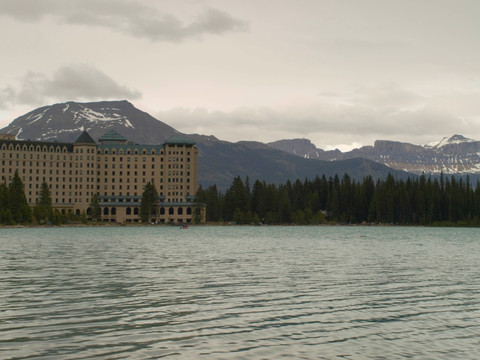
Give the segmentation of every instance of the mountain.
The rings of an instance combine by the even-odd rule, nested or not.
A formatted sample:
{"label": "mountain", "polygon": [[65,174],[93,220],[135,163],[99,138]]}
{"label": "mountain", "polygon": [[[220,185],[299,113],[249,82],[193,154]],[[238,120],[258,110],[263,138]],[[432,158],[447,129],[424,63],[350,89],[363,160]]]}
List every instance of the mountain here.
{"label": "mountain", "polygon": [[371,160],[397,170],[401,170],[416,174],[441,174],[480,174],[480,141],[469,139],[461,135],[453,135],[438,142],[429,144],[423,146],[400,142],[383,140],[376,140],[373,146],[366,146],[343,153],[338,150],[326,151],[317,148],[308,139],[281,140],[267,144],[275,149],[280,150],[304,158],[328,161],[351,159],[360,157]]}
{"label": "mountain", "polygon": [[107,131],[113,129],[125,136],[131,141],[144,144],[162,143],[171,136],[179,134],[176,130],[164,123],[157,120],[147,113],[139,110],[127,101],[104,101],[87,103],[68,102],[39,108],[17,118],[6,127],[0,130],[2,133],[15,134],[20,139],[40,140],[66,142],[75,140],[84,130],[88,131],[92,138],[97,139]]}
{"label": "mountain", "polygon": [[0,132],[14,134],[20,139],[43,140],[65,142],[73,142],[86,129],[95,141],[112,128],[134,143],[155,144],[162,143],[173,135],[182,135],[195,141],[199,150],[199,184],[205,186],[216,184],[220,190],[226,189],[236,176],[249,177],[251,183],[257,179],[276,184],[284,183],[288,180],[311,178],[324,175],[329,176],[349,174],[352,179],[360,180],[369,174],[376,179],[386,177],[389,172],[394,174],[398,178],[405,178],[412,175],[402,171],[393,170],[384,165],[360,158],[339,159],[340,161],[325,161],[302,158],[262,143],[245,141],[234,143],[220,140],[212,136],[182,134],[173,128],[138,109],[127,101],[105,101],[86,103],[68,102],[39,108],[17,118]]}

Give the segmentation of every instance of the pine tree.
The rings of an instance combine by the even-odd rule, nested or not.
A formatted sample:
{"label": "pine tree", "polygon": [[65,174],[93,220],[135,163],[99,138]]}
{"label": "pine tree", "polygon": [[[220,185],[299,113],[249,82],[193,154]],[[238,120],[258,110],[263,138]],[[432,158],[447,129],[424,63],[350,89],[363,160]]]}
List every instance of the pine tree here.
{"label": "pine tree", "polygon": [[90,206],[91,210],[91,217],[93,221],[97,221],[100,220],[101,216],[101,209],[99,204],[97,192],[92,195]]}
{"label": "pine tree", "polygon": [[52,222],[53,217],[53,213],[51,196],[49,188],[47,183],[44,181],[41,185],[41,189],[40,192],[38,200],[37,198],[37,203],[33,211],[35,217],[39,223],[47,223]]}
{"label": "pine tree", "polygon": [[17,169],[8,188],[8,196],[7,207],[10,211],[14,222],[17,223],[27,223],[31,222],[32,218],[32,214],[31,209],[26,200],[24,189],[24,185],[18,173]]}
{"label": "pine tree", "polygon": [[1,182],[0,187],[0,223],[5,224],[7,223],[6,214],[7,208],[8,210],[8,188],[6,184]]}
{"label": "pine tree", "polygon": [[154,185],[149,182],[146,185],[142,194],[142,197],[140,211],[140,217],[142,222],[149,222],[152,218],[156,218],[158,211],[158,194],[156,189]]}

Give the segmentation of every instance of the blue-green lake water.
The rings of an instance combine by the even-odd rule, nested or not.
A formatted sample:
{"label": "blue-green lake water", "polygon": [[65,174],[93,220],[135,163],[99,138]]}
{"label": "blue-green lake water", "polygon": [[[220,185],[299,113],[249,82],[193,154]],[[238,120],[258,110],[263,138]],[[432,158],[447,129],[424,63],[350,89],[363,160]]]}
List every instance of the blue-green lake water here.
{"label": "blue-green lake water", "polygon": [[397,227],[193,227],[189,229],[159,226],[155,227],[128,227],[9,229],[0,229],[0,359],[280,359],[480,359],[480,229]]}

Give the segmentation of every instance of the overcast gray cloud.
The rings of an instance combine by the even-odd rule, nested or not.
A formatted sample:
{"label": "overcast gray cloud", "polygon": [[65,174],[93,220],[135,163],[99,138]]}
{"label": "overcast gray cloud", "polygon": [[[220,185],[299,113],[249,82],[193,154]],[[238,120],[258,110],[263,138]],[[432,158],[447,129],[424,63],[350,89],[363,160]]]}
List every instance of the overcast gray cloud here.
{"label": "overcast gray cloud", "polygon": [[7,85],[0,93],[0,106],[6,107],[10,104],[18,104],[35,105],[49,102],[50,101],[67,101],[73,99],[101,100],[104,99],[139,99],[141,96],[140,92],[119,84],[104,73],[92,67],[80,64],[60,67],[51,77],[41,73],[29,72],[24,75],[17,86]]}
{"label": "overcast gray cloud", "polygon": [[166,122],[183,132],[206,134],[221,134],[220,138],[228,141],[249,140],[273,141],[290,138],[308,138],[320,148],[327,149],[338,147],[344,150],[363,145],[373,144],[375,140],[383,139],[409,142],[421,145],[453,135],[454,133],[467,134],[480,131],[480,123],[472,119],[461,119],[438,109],[425,106],[414,110],[401,110],[389,107],[376,107],[358,104],[349,104],[335,105],[325,102],[306,108],[290,108],[282,110],[274,110],[270,108],[243,108],[230,112],[215,111],[211,112],[204,109],[193,109],[179,108],[155,114],[159,120]]}
{"label": "overcast gray cloud", "polygon": [[[348,147],[372,144],[377,139],[388,139],[423,144],[457,133],[480,140],[480,49],[478,45],[480,0],[410,0],[398,1],[376,0],[260,0],[256,1],[206,0],[0,0],[0,61],[0,68],[4,69],[0,86],[0,122],[4,125],[33,108],[61,101],[120,99],[137,99],[134,104],[182,132],[207,134],[231,141],[247,140],[268,141],[296,137],[310,138],[318,147]],[[83,63],[91,66],[66,65]]]}
{"label": "overcast gray cloud", "polygon": [[59,23],[66,24],[101,27],[124,33],[129,35],[154,41],[171,41],[175,42],[208,34],[221,34],[233,31],[244,31],[247,27],[246,22],[236,18],[224,11],[212,8],[206,8],[186,25],[179,18],[172,14],[162,14],[156,8],[145,5],[139,1],[127,0],[37,0],[33,1],[27,0],[0,0],[0,15],[8,16],[21,21],[30,22],[39,21],[47,17],[51,17]]}

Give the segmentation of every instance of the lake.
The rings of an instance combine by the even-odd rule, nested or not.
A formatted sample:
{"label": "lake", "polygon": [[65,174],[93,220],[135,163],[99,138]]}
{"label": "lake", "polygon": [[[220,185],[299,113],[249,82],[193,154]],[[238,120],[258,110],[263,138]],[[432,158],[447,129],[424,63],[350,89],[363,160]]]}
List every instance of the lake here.
{"label": "lake", "polygon": [[144,227],[13,228],[0,230],[0,358],[7,359],[280,359],[479,359],[480,354],[480,229],[454,228],[324,226],[314,227],[237,227],[193,226],[188,229],[165,226]]}

